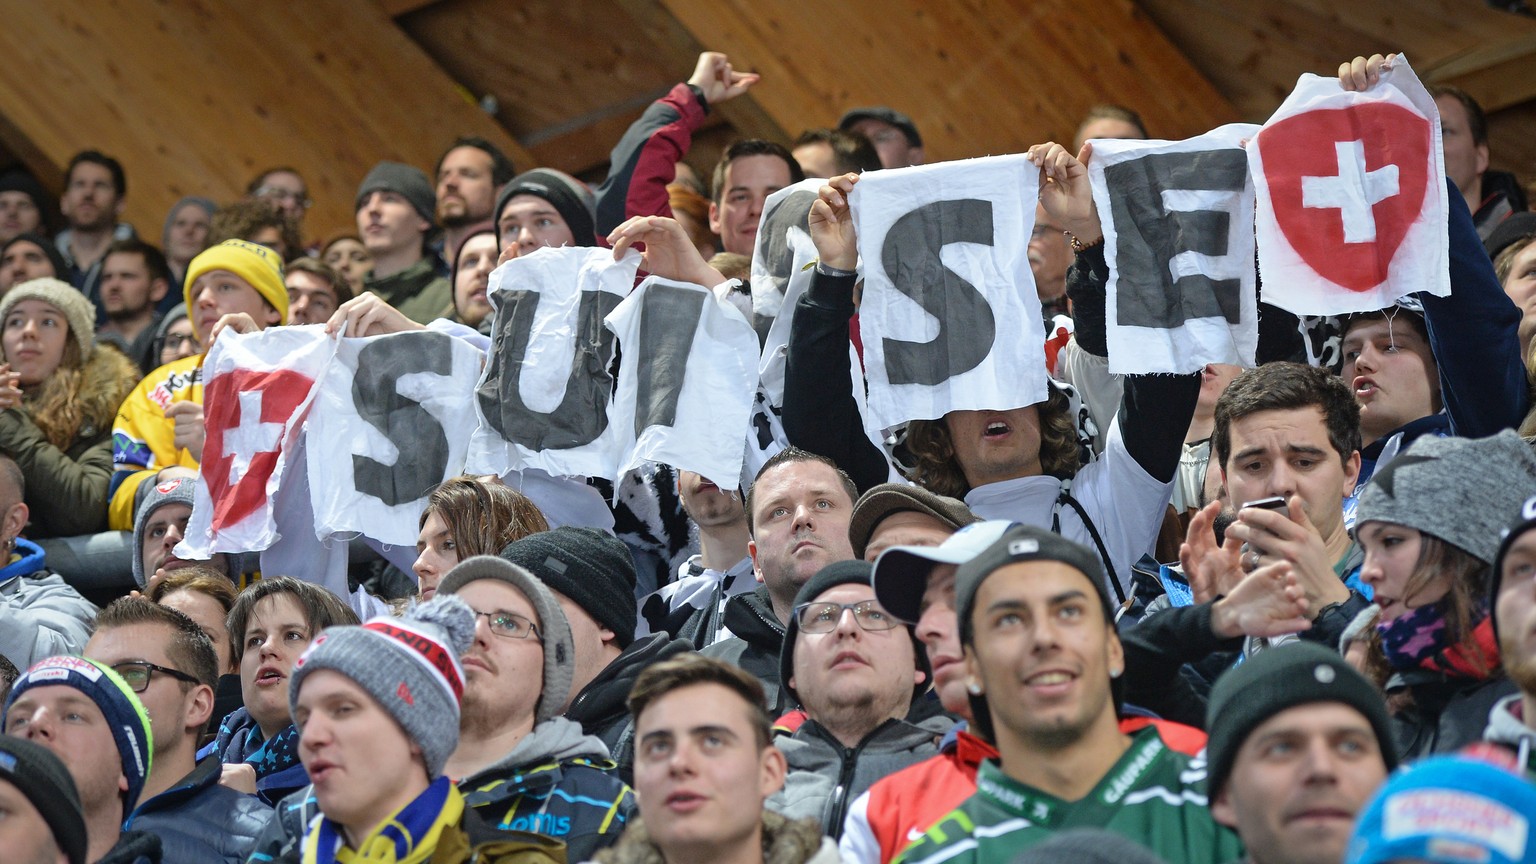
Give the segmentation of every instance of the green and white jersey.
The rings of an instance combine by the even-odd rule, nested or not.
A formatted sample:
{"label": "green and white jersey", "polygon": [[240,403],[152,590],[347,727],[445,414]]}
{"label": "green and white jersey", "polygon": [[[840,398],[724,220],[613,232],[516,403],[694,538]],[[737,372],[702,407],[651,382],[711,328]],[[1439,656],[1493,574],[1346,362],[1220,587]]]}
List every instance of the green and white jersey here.
{"label": "green and white jersey", "polygon": [[977,791],[925,832],[897,858],[895,864],[1010,864],[1019,851],[1045,840],[1057,832],[1078,828],[1098,828],[1117,833],[1150,849],[1165,861],[1183,864],[1222,864],[1242,858],[1244,850],[1236,834],[1215,822],[1210,813],[1206,793],[1206,770],[1203,760],[1196,761],[1166,747],[1154,727],[1134,734],[1131,746],[1087,797],[1069,803],[1007,777],[994,759],[983,763],[977,777]]}

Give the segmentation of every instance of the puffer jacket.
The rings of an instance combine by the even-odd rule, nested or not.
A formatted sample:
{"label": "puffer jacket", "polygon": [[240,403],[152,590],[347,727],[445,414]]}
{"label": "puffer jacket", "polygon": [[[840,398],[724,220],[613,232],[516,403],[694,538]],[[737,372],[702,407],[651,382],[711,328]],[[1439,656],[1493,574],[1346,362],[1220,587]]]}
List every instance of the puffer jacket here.
{"label": "puffer jacket", "polygon": [[114,349],[95,347],[85,363],[74,400],[82,413],[74,438],[63,449],[51,442],[32,418],[30,405],[0,411],[0,451],[15,459],[24,477],[30,514],[28,536],[34,539],[95,533],[107,529],[107,495],[112,473],[112,430],[119,406],[141,378],[138,368]]}
{"label": "puffer jacket", "polygon": [[938,714],[917,723],[892,718],[871,732],[852,748],[844,746],[830,731],[814,720],[805,721],[792,736],[782,736],[775,742],[787,760],[789,771],[783,788],[768,800],[766,807],[793,819],[810,818],[818,820],[827,836],[840,837],[850,804],[880,779],[938,754],[940,739],[956,722],[948,715]]}
{"label": "puffer jacket", "polygon": [[125,822],[124,827],[159,835],[162,846],[162,861],[168,864],[210,864],[221,861],[231,864],[243,864],[253,850],[257,837],[272,818],[273,810],[253,796],[240,793],[219,784],[223,767],[218,759],[210,757],[199,762],[191,773],[169,789],[140,804]]}
{"label": "puffer jacket", "polygon": [[[599,849],[616,841],[637,810],[633,791],[621,781],[602,741],[583,733],[578,725],[560,716],[540,724],[503,759],[457,784],[467,806],[492,829],[534,832],[567,843],[570,861],[584,861]],[[281,860],[296,854],[308,824],[319,812],[312,785],[278,803],[275,816],[258,839],[253,857],[257,860]]]}
{"label": "puffer jacket", "polygon": [[601,739],[618,768],[620,777],[626,782],[631,781],[634,752],[633,732],[634,726],[627,704],[628,696],[641,672],[650,665],[692,650],[692,645],[684,640],[672,639],[663,633],[633,642],[575,696],[564,716],[577,723],[588,734]]}
{"label": "puffer jacket", "polygon": [[[762,815],[762,856],[764,864],[839,864],[837,847],[830,838],[824,838],[813,820],[793,820],[766,810]],[[595,864],[666,864],[662,852],[652,841],[642,822],[637,819],[615,846],[600,853],[593,860]],[[572,856],[572,862],[583,860]]]}
{"label": "puffer jacket", "polygon": [[24,539],[17,538],[12,560],[0,572],[0,652],[20,670],[24,670],[37,661],[57,654],[79,654],[90,637],[97,611],[96,606],[82,596],[59,576],[47,571],[44,550]]}

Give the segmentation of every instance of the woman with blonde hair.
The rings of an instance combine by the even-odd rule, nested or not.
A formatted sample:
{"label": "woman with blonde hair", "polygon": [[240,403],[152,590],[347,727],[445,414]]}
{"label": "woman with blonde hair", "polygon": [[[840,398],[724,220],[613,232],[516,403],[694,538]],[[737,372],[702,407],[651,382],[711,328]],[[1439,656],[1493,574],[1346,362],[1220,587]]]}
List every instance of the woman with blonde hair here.
{"label": "woman with blonde hair", "polygon": [[29,538],[79,535],[105,530],[108,489],[113,469],[112,429],[119,406],[141,377],[139,368],[115,348],[93,345],[95,308],[76,288],[55,278],[42,278],[16,285],[0,301],[0,345],[5,363],[0,366],[0,451],[10,455],[22,469],[30,517]]}

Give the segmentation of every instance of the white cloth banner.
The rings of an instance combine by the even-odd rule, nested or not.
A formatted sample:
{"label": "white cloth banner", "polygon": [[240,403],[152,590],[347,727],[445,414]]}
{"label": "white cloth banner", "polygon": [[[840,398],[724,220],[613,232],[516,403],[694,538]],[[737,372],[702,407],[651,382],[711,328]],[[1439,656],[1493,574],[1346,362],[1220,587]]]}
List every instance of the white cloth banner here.
{"label": "white cloth banner", "polygon": [[475,425],[474,390],[483,355],[468,342],[434,331],[411,331],[381,336],[339,339],[334,361],[321,381],[308,424],[308,470],[318,539],[341,533],[357,533],[386,544],[413,546],[417,538],[419,517],[431,490],[444,480],[462,473],[470,435]]}
{"label": "white cloth banner", "polygon": [[747,427],[756,379],[758,340],[750,324],[734,306],[703,287],[650,276],[606,319],[606,326],[617,335],[622,355],[618,390],[610,409],[609,427],[620,435],[625,458],[609,479],[650,461],[697,473],[727,489],[741,475],[743,456],[741,430]]}
{"label": "white cloth banner", "polygon": [[1403,57],[1399,56],[1377,85],[1364,92],[1344,92],[1337,79],[1307,74],[1248,146],[1257,202],[1256,235],[1265,301],[1300,315],[1328,315],[1384,309],[1404,295],[1422,291],[1441,296],[1450,294],[1445,174],[1438,115],[1432,100]]}
{"label": "white cloth banner", "polygon": [[1047,397],[1043,320],[1026,253],[1038,194],[1038,169],[1020,154],[866,173],[849,196],[866,278],[860,313],[872,425],[884,429],[915,419],[937,419],[954,410],[1004,410],[1042,402]]}
{"label": "white cloth banner", "polygon": [[554,476],[610,476],[623,457],[620,435],[607,421],[613,383],[609,369],[613,356],[613,340],[603,321],[631,291],[640,258],[635,252],[615,262],[611,249],[564,247],[544,249],[508,262],[491,273],[487,294],[494,308],[490,352],[477,388],[478,425],[471,439],[465,467],[470,473],[503,475],[514,469],[534,468]]}
{"label": "white cloth banner", "polygon": [[272,500],[290,466],[290,453],[320,380],[336,349],[319,325],[296,327],[277,327],[249,335],[225,331],[210,349],[203,368],[205,443],[192,516],[175,554],[186,560],[208,560],[214,553],[255,551],[267,548],[276,538]]}
{"label": "white cloth banner", "polygon": [[1257,303],[1254,261],[1254,192],[1242,143],[1259,131],[1256,124],[1231,124],[1185,141],[1096,140],[1089,170],[1104,237],[1108,273],[1106,314],[1109,372],[1117,374],[1192,373],[1213,362],[1253,367],[1257,343]]}
{"label": "white cloth banner", "polygon": [[808,216],[812,205],[817,199],[820,187],[828,181],[812,178],[783,188],[769,195],[765,200],[755,242],[750,275],[754,324],[761,328],[767,320],[777,320],[782,310],[792,310],[795,300],[809,282],[811,274],[806,266],[818,257],[809,235]]}

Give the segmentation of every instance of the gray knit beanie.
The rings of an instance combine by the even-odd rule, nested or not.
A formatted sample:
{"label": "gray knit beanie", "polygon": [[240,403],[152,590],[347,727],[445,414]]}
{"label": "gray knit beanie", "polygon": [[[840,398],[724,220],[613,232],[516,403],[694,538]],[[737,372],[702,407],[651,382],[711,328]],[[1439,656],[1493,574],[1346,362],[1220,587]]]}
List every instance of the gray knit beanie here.
{"label": "gray knit beanie", "polygon": [[27,299],[40,300],[53,306],[63,313],[68,323],[71,337],[78,345],[82,362],[89,357],[95,333],[96,307],[80,291],[68,283],[52,277],[43,277],[15,285],[5,293],[0,303],[0,322],[4,319],[16,304]]}
{"label": "gray knit beanie", "polygon": [[527,598],[537,615],[540,640],[544,651],[543,687],[535,709],[535,724],[562,714],[572,685],[575,653],[573,638],[565,615],[550,589],[526,569],[497,556],[481,555],[463,560],[447,573],[439,585],[438,594],[455,594],[469,583],[484,579],[499,580],[512,586]]}
{"label": "gray knit beanie", "polygon": [[1536,458],[1529,447],[1514,431],[1506,430],[1489,438],[1420,437],[1376,473],[1359,496],[1355,531],[1368,522],[1378,521],[1406,526],[1442,540],[1489,564],[1493,562],[1511,513],[1518,511],[1523,501],[1536,492]]}
{"label": "gray knit beanie", "polygon": [[375,165],[364,178],[355,197],[354,212],[361,209],[369,195],[377,191],[395,192],[406,198],[420,216],[430,223],[435,223],[435,189],[426,174],[416,167],[397,162],[384,161]]}
{"label": "gray knit beanie", "polygon": [[436,779],[458,744],[460,709],[464,678],[459,658],[473,645],[475,623],[473,612],[461,598],[442,594],[425,603],[407,609],[402,617],[380,616],[360,625],[334,626],[322,631],[294,664],[289,691],[290,713],[296,708],[302,684],[307,675],[319,669],[332,669],[355,682],[392,716],[421,750],[429,776]]}
{"label": "gray knit beanie", "polygon": [[145,532],[149,521],[154,512],[165,505],[176,503],[194,506],[197,478],[176,478],[159,483],[150,490],[138,507],[135,518],[132,554],[132,569],[134,580],[140,589],[144,588],[150,575],[144,572],[142,551]]}

